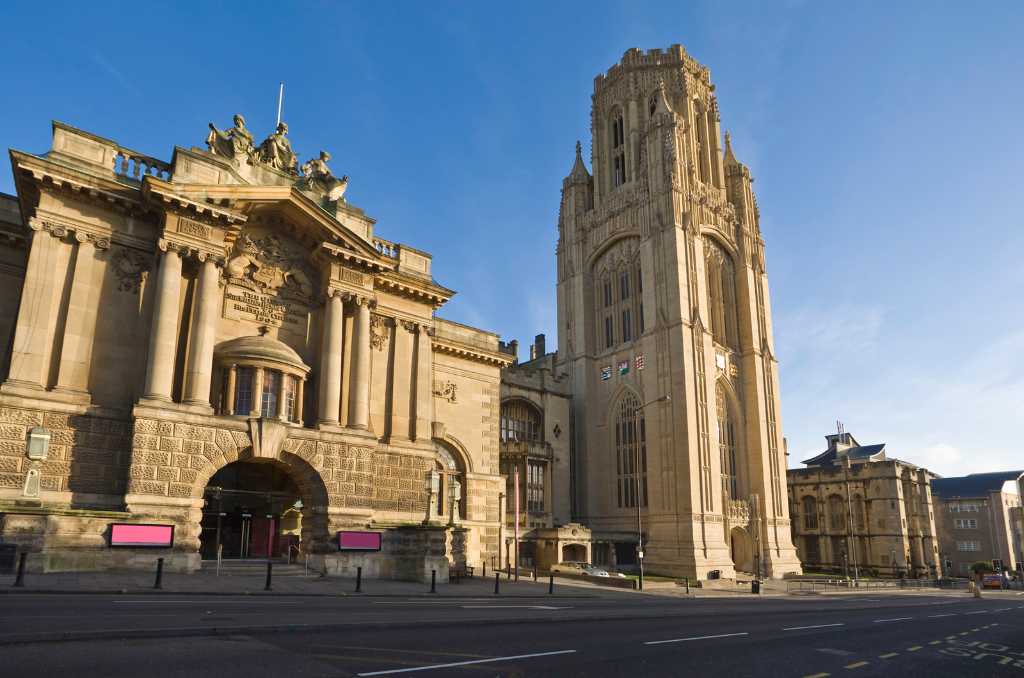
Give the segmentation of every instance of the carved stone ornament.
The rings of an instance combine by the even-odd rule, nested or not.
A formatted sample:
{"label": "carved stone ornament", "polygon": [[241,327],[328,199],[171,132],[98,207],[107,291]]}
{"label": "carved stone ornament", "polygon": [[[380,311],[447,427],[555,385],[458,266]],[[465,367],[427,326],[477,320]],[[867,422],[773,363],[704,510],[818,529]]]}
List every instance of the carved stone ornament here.
{"label": "carved stone ornament", "polygon": [[244,117],[240,114],[236,114],[233,118],[233,127],[225,130],[219,130],[213,123],[209,123],[210,131],[205,141],[211,153],[231,159],[237,162],[244,160],[249,161],[255,151],[252,134],[246,129]]}
{"label": "carved stone ornament", "polygon": [[329,202],[344,202],[344,194],[347,188],[349,178],[346,174],[339,179],[335,177],[326,162],[332,158],[327,151],[321,151],[318,158],[310,160],[303,164],[301,168],[303,176],[302,183],[307,190],[323,193]]}
{"label": "carved stone ornament", "polygon": [[254,156],[256,160],[277,170],[297,176],[297,156],[292,149],[290,142],[287,137],[288,127],[286,123],[280,122],[277,126],[277,130],[263,141]]}
{"label": "carved stone ornament", "polygon": [[447,400],[452,403],[457,403],[457,386],[454,382],[434,382],[433,391],[434,396]]}
{"label": "carved stone ornament", "polygon": [[253,237],[248,233],[244,233],[236,240],[226,265],[226,274],[229,281],[262,292],[279,292],[284,298],[292,297],[307,303],[313,292],[312,273],[308,269],[305,251],[298,245],[273,233]]}
{"label": "carved stone ornament", "polygon": [[116,246],[110,260],[110,265],[118,281],[117,290],[137,294],[148,277],[151,266],[151,257],[131,249]]}
{"label": "carved stone ornament", "polygon": [[371,325],[370,340],[371,346],[378,351],[383,351],[386,343],[387,333],[387,319],[383,316],[376,314],[371,314]]}

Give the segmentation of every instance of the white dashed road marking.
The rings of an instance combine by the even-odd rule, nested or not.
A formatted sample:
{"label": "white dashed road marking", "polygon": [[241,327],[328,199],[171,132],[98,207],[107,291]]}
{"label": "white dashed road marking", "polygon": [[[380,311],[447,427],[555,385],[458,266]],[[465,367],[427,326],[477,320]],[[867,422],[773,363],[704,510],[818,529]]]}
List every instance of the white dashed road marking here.
{"label": "white dashed road marking", "polygon": [[648,641],[643,644],[647,645],[652,645],[699,640],[720,638],[742,636],[750,635],[746,632],[740,632],[742,633],[737,633],[713,635],[694,637],[653,641]]}
{"label": "white dashed road marking", "polygon": [[505,661],[509,661],[539,657],[568,654],[578,652],[575,650],[561,650],[548,652],[483,659],[431,665],[419,667],[396,669],[359,673],[358,676],[374,676],[423,671],[445,668]]}
{"label": "white dashed road marking", "polygon": [[812,629],[832,627],[844,626],[844,623],[833,623],[831,624],[825,624],[805,626],[795,627],[790,627],[781,629],[785,631],[790,631]]}

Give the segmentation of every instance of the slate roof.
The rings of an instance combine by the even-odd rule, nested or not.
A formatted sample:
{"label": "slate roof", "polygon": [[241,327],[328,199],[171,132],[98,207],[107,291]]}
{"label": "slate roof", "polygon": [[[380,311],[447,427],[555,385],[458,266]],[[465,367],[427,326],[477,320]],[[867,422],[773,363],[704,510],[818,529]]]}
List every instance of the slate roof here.
{"label": "slate roof", "polygon": [[[885,448],[885,442],[880,444],[864,445],[859,445],[845,449],[845,455],[849,457],[852,461],[867,461],[873,456],[883,452]],[[836,449],[829,449],[815,457],[804,461],[802,463],[809,466],[827,466],[836,464],[839,455]]]}
{"label": "slate roof", "polygon": [[998,472],[971,474],[962,477],[936,478],[931,483],[933,495],[937,495],[945,498],[960,497],[986,497],[990,492],[999,491],[1006,481],[1015,481],[1024,475],[1024,470]]}

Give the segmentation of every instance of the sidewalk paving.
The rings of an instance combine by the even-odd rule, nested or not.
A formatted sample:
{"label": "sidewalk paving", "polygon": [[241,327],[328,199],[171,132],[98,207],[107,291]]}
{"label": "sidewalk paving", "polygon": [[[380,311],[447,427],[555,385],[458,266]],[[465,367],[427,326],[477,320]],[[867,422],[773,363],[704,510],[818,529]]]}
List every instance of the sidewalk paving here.
{"label": "sidewalk paving", "polygon": [[[203,571],[191,574],[163,573],[160,590],[154,588],[155,572],[125,571],[79,573],[25,573],[23,587],[14,587],[15,575],[0,575],[0,594],[56,593],[67,594],[154,594],[320,596],[394,596],[399,597],[424,596],[473,597],[494,595],[494,579],[472,578],[455,583],[437,584],[436,593],[430,593],[430,583],[423,583],[363,578],[360,593],[355,593],[355,579],[288,572],[272,576],[272,591],[265,591],[265,574],[223,573],[219,576],[212,572]],[[596,593],[556,579],[554,595],[548,595],[548,581],[507,580],[503,574],[500,580],[500,595],[508,597],[596,597]]]}

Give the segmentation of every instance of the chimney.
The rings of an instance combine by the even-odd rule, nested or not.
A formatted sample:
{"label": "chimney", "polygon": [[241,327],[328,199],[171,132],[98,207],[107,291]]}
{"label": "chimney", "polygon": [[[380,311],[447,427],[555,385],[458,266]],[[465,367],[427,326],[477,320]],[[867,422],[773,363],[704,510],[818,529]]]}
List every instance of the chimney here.
{"label": "chimney", "polygon": [[536,355],[533,357],[541,357],[546,355],[546,350],[545,343],[546,341],[545,334],[538,334],[535,338],[534,346]]}
{"label": "chimney", "polygon": [[519,356],[518,358],[519,343],[517,339],[514,339],[509,342],[510,350],[511,355],[516,359],[514,364],[518,364]]}

